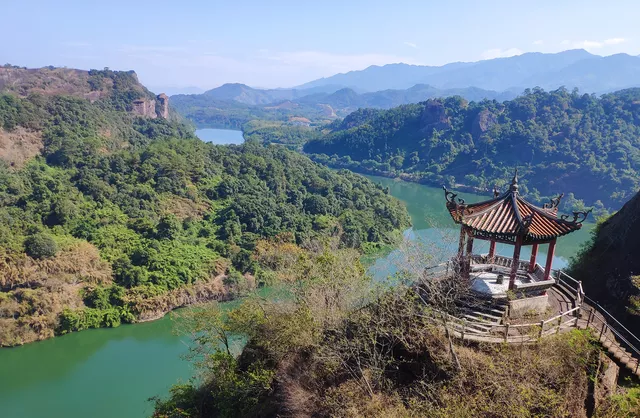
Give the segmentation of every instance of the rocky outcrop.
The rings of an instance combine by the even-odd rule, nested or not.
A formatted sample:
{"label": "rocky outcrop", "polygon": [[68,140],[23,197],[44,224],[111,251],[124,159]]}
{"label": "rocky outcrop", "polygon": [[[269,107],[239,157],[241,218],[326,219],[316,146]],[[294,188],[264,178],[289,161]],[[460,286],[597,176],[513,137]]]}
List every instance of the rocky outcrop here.
{"label": "rocky outcrop", "polygon": [[163,93],[156,97],[157,101],[153,99],[146,98],[142,98],[132,101],[132,113],[133,113],[139,116],[154,119],[158,117],[165,119],[167,119],[169,115],[169,97]]}
{"label": "rocky outcrop", "polygon": [[444,106],[440,101],[434,100],[428,100],[426,103],[420,119],[420,128],[422,132],[429,133],[435,130],[444,130],[450,128],[451,126],[449,118],[446,114],[446,110]]}
{"label": "rocky outcrop", "polygon": [[472,134],[473,138],[477,139],[489,130],[493,126],[498,122],[496,115],[486,109],[478,113],[474,120],[472,124]]}
{"label": "rocky outcrop", "polygon": [[157,96],[156,112],[157,116],[166,119],[169,117],[169,98],[166,94],[162,93],[161,94]]}
{"label": "rocky outcrop", "polygon": [[132,113],[133,113],[139,116],[152,118],[153,119],[157,117],[155,106],[155,100],[149,99],[137,99],[132,102]]}
{"label": "rocky outcrop", "polygon": [[572,268],[570,274],[577,279],[582,281],[586,294],[595,298],[636,333],[640,332],[640,324],[637,319],[640,314],[640,260],[637,253],[640,246],[640,193],[638,193],[615,214],[598,226],[592,246],[580,254],[578,261]]}

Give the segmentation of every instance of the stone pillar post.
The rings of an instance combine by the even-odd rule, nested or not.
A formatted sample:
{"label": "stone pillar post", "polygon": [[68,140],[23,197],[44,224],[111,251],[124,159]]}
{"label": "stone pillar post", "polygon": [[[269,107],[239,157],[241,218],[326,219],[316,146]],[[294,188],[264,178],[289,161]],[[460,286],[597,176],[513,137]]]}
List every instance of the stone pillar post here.
{"label": "stone pillar post", "polygon": [[538,250],[538,245],[537,243],[532,245],[531,255],[529,268],[528,272],[533,273],[535,269],[536,261]]}
{"label": "stone pillar post", "polygon": [[545,269],[544,280],[548,280],[550,277],[553,259],[555,251],[556,241],[556,239],[555,239],[549,243],[549,245],[545,267]]}
{"label": "stone pillar post", "polygon": [[474,240],[473,236],[469,235],[467,238],[466,250],[465,267],[465,277],[469,278],[472,254],[473,248],[473,244]]}
{"label": "stone pillar post", "polygon": [[515,281],[517,273],[520,257],[521,248],[522,244],[522,236],[518,234],[514,248],[514,253],[512,261],[512,265],[509,280],[509,285],[508,289],[513,290],[515,286]]}

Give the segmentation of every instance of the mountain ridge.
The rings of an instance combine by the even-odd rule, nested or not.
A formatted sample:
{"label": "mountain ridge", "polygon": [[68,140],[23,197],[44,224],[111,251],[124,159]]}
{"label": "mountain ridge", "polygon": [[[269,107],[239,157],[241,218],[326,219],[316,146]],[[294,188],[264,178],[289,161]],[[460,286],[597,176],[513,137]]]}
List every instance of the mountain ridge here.
{"label": "mountain ridge", "polygon": [[[511,57],[498,58],[473,62],[459,62],[446,64],[442,66],[424,66],[399,63],[368,67],[363,70],[357,70],[311,81],[295,87],[297,89],[315,88],[328,84],[336,84],[368,92],[389,89],[404,89],[416,84],[428,84],[438,88],[456,88],[473,87],[497,91],[522,90],[535,86],[550,90],[564,86],[570,89],[578,86],[582,91],[592,93],[604,93],[619,89],[638,85],[634,78],[629,75],[614,82],[601,83],[602,77],[607,77],[606,71],[590,76],[589,68],[585,66],[576,66],[571,77],[557,79],[549,78],[550,74],[571,68],[575,63],[600,61],[600,66],[610,64],[607,68],[616,73],[620,55],[630,58],[624,64],[631,72],[640,65],[639,57],[626,54],[618,54],[604,57],[592,54],[582,49],[574,49],[553,54],[537,52],[531,52]],[[578,85],[566,85],[562,83],[577,77],[589,80]]]}

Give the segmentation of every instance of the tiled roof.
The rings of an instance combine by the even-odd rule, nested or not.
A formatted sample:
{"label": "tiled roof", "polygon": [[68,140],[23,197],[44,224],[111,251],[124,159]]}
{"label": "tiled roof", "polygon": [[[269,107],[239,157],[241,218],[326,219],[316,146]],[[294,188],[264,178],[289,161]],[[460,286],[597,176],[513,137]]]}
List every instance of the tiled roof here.
{"label": "tiled roof", "polygon": [[500,196],[496,191],[494,199],[474,204],[466,204],[454,194],[445,189],[446,205],[454,221],[470,228],[478,237],[492,238],[502,241],[514,241],[518,235],[522,235],[524,243],[544,242],[567,234],[581,228],[582,223],[589,212],[574,212],[573,219],[569,220],[566,215],[558,218],[557,209],[561,196],[540,208],[524,200],[518,193],[517,172],[509,189]]}

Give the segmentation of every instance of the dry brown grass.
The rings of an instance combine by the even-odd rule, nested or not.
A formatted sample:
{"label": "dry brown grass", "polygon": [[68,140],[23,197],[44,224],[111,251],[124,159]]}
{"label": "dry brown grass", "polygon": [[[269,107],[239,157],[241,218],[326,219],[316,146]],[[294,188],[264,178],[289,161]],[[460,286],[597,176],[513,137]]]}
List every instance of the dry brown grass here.
{"label": "dry brown grass", "polygon": [[24,166],[26,162],[40,153],[44,146],[41,132],[32,131],[21,127],[17,127],[11,131],[7,131],[0,127],[0,158],[6,161],[10,166],[18,168]]}
{"label": "dry brown grass", "polygon": [[198,219],[202,219],[205,213],[210,210],[210,205],[205,202],[194,202],[193,200],[173,195],[161,200],[160,203],[160,207],[163,212],[175,215],[178,219],[183,220],[189,218]]}
{"label": "dry brown grass", "polygon": [[35,260],[23,254],[4,254],[0,259],[0,286],[3,290],[0,294],[0,346],[17,345],[53,337],[58,317],[64,308],[78,309],[84,306],[80,293],[83,286],[111,283],[112,275],[110,265],[100,258],[98,250],[92,245],[86,242],[76,242],[58,253],[54,258],[42,260]]}

